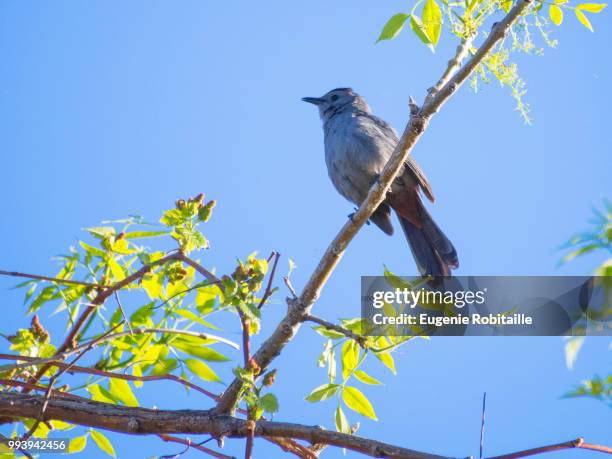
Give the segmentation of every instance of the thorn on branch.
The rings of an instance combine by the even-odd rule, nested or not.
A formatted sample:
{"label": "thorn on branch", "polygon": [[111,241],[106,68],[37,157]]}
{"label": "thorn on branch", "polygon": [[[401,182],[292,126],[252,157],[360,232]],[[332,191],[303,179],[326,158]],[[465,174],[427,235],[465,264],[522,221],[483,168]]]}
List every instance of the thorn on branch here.
{"label": "thorn on branch", "polygon": [[414,98],[411,95],[409,98],[409,104],[410,116],[415,118],[418,114],[420,109]]}

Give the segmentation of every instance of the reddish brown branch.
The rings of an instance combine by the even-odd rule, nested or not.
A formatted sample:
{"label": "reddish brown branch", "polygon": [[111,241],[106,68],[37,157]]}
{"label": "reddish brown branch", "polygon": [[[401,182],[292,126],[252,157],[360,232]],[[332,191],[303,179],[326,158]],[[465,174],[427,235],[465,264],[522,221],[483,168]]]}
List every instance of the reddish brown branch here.
{"label": "reddish brown branch", "polygon": [[488,458],[486,459],[515,459],[550,452],[568,449],[586,449],[605,453],[612,454],[612,448],[607,446],[585,443],[583,438],[581,437],[574,440],[561,443],[544,446],[521,451],[502,455]]}
{"label": "reddish brown branch", "polygon": [[[53,361],[46,363],[49,367],[54,366],[63,369],[70,367],[69,372],[90,374],[104,377],[127,380],[128,381],[137,381],[141,382],[167,380],[173,381],[195,390],[217,401],[219,396],[191,382],[177,376],[171,374],[159,375],[139,376],[110,372],[93,368],[83,367],[74,365],[72,366],[66,363],[59,361]],[[34,357],[20,356],[9,354],[4,354],[0,353],[0,359],[22,360],[23,361],[36,363],[38,359]],[[31,382],[27,387],[34,386]]]}
{"label": "reddish brown branch", "polygon": [[274,261],[265,292],[258,306],[258,310],[262,308],[272,292],[272,284],[274,279],[277,266],[280,257],[280,253],[274,251],[268,261],[274,256]]}
{"label": "reddish brown branch", "polygon": [[208,279],[211,283],[220,284],[221,280],[218,278],[211,272],[194,260],[188,257],[183,253],[179,251],[175,255],[177,260],[183,261],[183,262],[192,267],[202,275]]}
{"label": "reddish brown branch", "polygon": [[165,442],[172,442],[184,445],[197,450],[208,454],[216,458],[221,459],[237,459],[233,456],[229,456],[218,452],[199,444],[195,443],[190,440],[178,437],[165,434],[161,434],[157,436]]}
{"label": "reddish brown branch", "polygon": [[309,448],[301,444],[296,441],[291,439],[268,437],[263,437],[268,441],[280,447],[284,452],[291,453],[300,458],[305,459],[319,459],[319,456],[313,451]]}

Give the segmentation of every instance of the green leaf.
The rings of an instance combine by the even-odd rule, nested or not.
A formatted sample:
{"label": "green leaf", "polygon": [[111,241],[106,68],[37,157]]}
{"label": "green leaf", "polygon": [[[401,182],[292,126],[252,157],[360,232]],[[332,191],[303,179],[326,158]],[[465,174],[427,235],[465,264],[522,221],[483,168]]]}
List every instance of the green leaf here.
{"label": "green leaf", "polygon": [[87,439],[88,435],[87,434],[82,436],[76,437],[71,439],[68,446],[68,453],[72,454],[73,453],[77,453],[83,451],[85,448],[87,443]]}
{"label": "green leaf", "polygon": [[376,42],[377,43],[384,40],[390,40],[395,38],[401,31],[405,23],[406,19],[408,19],[409,15],[402,13],[398,13],[391,17],[385,25],[379,37]]}
{"label": "green leaf", "polygon": [[83,249],[90,254],[94,256],[96,256],[100,258],[104,258],[107,254],[102,250],[97,248],[89,245],[82,241],[79,241],[79,243]]}
{"label": "green leaf", "polygon": [[354,372],[354,376],[360,381],[365,384],[374,385],[381,385],[382,383],[373,377],[369,375],[365,372],[361,370],[358,370]]}
{"label": "green leaf", "polygon": [[607,7],[607,4],[587,3],[583,4],[576,5],[576,9],[587,11],[593,13],[598,13],[602,11],[603,9]]}
{"label": "green leaf", "polygon": [[190,371],[205,381],[217,382],[221,382],[221,381],[214,371],[207,365],[199,360],[193,359],[187,359],[184,361]]}
{"label": "green leaf", "polygon": [[385,265],[384,270],[384,276],[387,281],[392,287],[402,289],[407,289],[411,290],[411,286],[409,283],[393,273]]}
{"label": "green leaf", "polygon": [[413,31],[422,42],[429,47],[432,52],[435,52],[435,49],[431,41],[427,35],[425,31],[422,23],[420,18],[414,14],[410,16],[410,24]]}
{"label": "green leaf", "polygon": [[347,434],[351,434],[351,428],[349,422],[340,405],[338,405],[335,414],[335,422],[336,430],[343,433]]}
{"label": "green leaf", "polygon": [[124,237],[127,239],[134,239],[145,238],[156,237],[166,235],[171,233],[168,231],[134,231],[136,232],[132,232],[126,233]]}
{"label": "green leaf", "polygon": [[349,375],[355,368],[357,364],[359,357],[359,347],[355,341],[351,340],[347,340],[342,347],[341,359],[342,363],[342,376],[345,381]]}
{"label": "green leaf", "polygon": [[374,353],[374,354],[386,367],[390,369],[393,374],[396,374],[396,371],[393,357],[392,356],[389,352],[376,352],[378,353]]}
{"label": "green leaf", "polygon": [[112,394],[102,387],[97,384],[92,384],[87,386],[87,390],[91,395],[91,400],[107,403],[115,404],[117,401]]}
{"label": "green leaf", "polygon": [[197,346],[187,343],[181,340],[174,340],[172,343],[173,346],[182,351],[193,356],[198,357],[202,359],[207,361],[218,362],[225,362],[231,360],[222,354],[215,350],[210,348],[203,345]]}
{"label": "green leaf", "polygon": [[90,228],[85,228],[85,230],[89,232],[91,235],[100,239],[103,239],[109,236],[115,235],[116,231],[114,227],[92,227]]}
{"label": "green leaf", "polygon": [[563,21],[563,12],[561,8],[555,4],[551,4],[549,8],[549,15],[551,20],[555,25],[560,26]]}
{"label": "green leaf", "polygon": [[186,318],[191,320],[211,329],[219,330],[219,328],[208,322],[202,319],[197,315],[191,311],[186,309],[178,309],[173,312],[179,315]]}
{"label": "green leaf", "polygon": [[136,327],[146,325],[152,324],[151,317],[153,316],[155,303],[153,302],[149,302],[136,310],[130,317],[130,321],[131,325]]}
{"label": "green leaf", "polygon": [[108,264],[111,272],[117,281],[124,279],[127,276],[125,271],[121,265],[113,258],[108,259]]}
{"label": "green leaf", "polygon": [[428,37],[434,46],[438,43],[441,31],[442,19],[442,12],[435,0],[426,0],[422,10],[423,26]]}
{"label": "green leaf", "polygon": [[146,291],[150,299],[154,299],[153,300],[161,298],[163,292],[163,288],[165,276],[164,276],[163,272],[159,272],[159,273],[151,275],[147,275],[143,277],[141,282],[143,287]]}
{"label": "green leaf", "polygon": [[279,406],[278,401],[275,395],[269,392],[260,399],[260,403],[264,410],[270,413],[277,413]]}
{"label": "green leaf", "polygon": [[98,447],[104,452],[113,458],[117,457],[115,451],[111,443],[106,436],[105,436],[100,432],[95,430],[91,430],[90,433],[92,438]]}
{"label": "green leaf", "polygon": [[326,328],[322,326],[316,326],[312,328],[316,331],[316,332],[322,336],[327,337],[333,339],[338,339],[343,338],[346,336],[345,335],[339,332],[332,330]]}
{"label": "green leaf", "polygon": [[[500,4],[504,12],[508,13],[511,9],[513,4],[513,0],[500,0]],[[540,3],[536,8],[539,6],[541,8],[542,3]]]}
{"label": "green leaf", "polygon": [[59,294],[56,293],[57,287],[53,286],[49,286],[44,288],[41,292],[31,304],[28,310],[28,315],[38,310],[45,303],[59,297]]}
{"label": "green leaf", "polygon": [[122,402],[127,406],[135,407],[139,405],[137,400],[133,393],[129,384],[126,380],[121,379],[111,378],[109,384],[109,391],[111,395]]}
{"label": "green leaf", "polygon": [[305,400],[312,402],[317,402],[329,399],[331,397],[335,394],[340,386],[337,384],[324,384],[319,386],[312,391],[309,395],[305,397]]}
{"label": "green leaf", "polygon": [[575,12],[576,16],[581,23],[592,32],[594,32],[593,28],[590,22],[586,16],[582,11],[577,8],[576,7]]}
{"label": "green leaf", "polygon": [[346,386],[342,393],[343,400],[348,407],[360,414],[374,420],[378,420],[370,402],[360,390],[354,387]]}

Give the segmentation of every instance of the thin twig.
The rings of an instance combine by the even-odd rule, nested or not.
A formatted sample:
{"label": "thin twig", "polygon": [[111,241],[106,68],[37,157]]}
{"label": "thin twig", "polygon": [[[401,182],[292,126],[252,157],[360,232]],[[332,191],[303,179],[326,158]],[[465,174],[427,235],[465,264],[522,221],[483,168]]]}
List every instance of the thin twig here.
{"label": "thin twig", "polygon": [[134,333],[131,326],[129,319],[127,317],[119,297],[118,291],[116,290],[115,289],[114,294],[115,298],[122,315],[125,322],[129,330],[131,335],[135,334]]}
{"label": "thin twig", "polygon": [[36,275],[25,273],[13,271],[8,271],[0,270],[0,275],[4,276],[19,277],[32,279],[36,280],[53,282],[58,284],[75,285],[88,287],[98,289],[104,289],[109,287],[103,285],[74,280],[49,277],[48,276]]}
{"label": "thin twig", "polygon": [[485,391],[483,395],[482,412],[481,424],[480,439],[480,459],[483,459],[484,441],[485,422],[486,406],[486,393]]}
{"label": "thin twig", "polygon": [[263,437],[268,441],[279,446],[284,452],[291,453],[298,457],[302,459],[319,459],[319,456],[309,448],[301,444],[294,440],[290,439],[270,437]]}
{"label": "thin twig", "polygon": [[185,255],[183,252],[180,251],[176,253],[176,259],[180,260],[192,267],[201,274],[208,279],[211,283],[220,284],[221,280],[218,278],[211,272],[205,268],[200,264],[194,260]]}
{"label": "thin twig", "polygon": [[245,452],[245,459],[252,459],[252,454],[254,443],[255,421],[249,420],[247,423],[248,429],[246,437]]}
{"label": "thin twig", "polygon": [[293,300],[294,299],[297,299],[297,295],[296,291],[291,282],[289,277],[288,276],[284,276],[283,279],[285,284],[289,290],[292,295]]}
{"label": "thin twig", "polygon": [[184,445],[186,446],[208,454],[215,458],[222,459],[237,459],[233,456],[229,456],[218,452],[199,444],[192,442],[191,440],[165,434],[160,434],[157,436],[165,442],[172,442]]}
{"label": "thin twig", "polygon": [[270,276],[269,277],[267,286],[264,294],[258,306],[258,310],[262,308],[272,292],[272,284],[274,279],[277,266],[280,257],[280,253],[274,251],[271,256],[274,256],[274,260]]}
{"label": "thin twig", "polygon": [[543,453],[567,449],[586,449],[605,453],[612,454],[612,448],[607,446],[591,444],[585,443],[583,438],[581,437],[574,440],[535,448],[488,458],[489,459],[513,459],[525,457]]}
{"label": "thin twig", "polygon": [[[160,375],[139,376],[117,373],[91,368],[74,365],[70,367],[70,372],[90,374],[110,378],[127,380],[128,381],[137,381],[142,382],[168,380],[173,381],[195,390],[218,402],[219,396],[191,382],[172,374]],[[25,356],[6,354],[0,354],[0,359],[23,360],[35,365],[39,363],[37,358]],[[69,364],[59,361],[44,361],[49,367],[54,366],[62,369],[67,368]],[[28,386],[32,385],[30,382]]]}
{"label": "thin twig", "polygon": [[242,333],[242,345],[243,351],[244,369],[248,368],[250,361],[250,320],[242,310],[238,307],[237,309],[240,317]]}
{"label": "thin twig", "polygon": [[355,340],[359,345],[363,347],[365,345],[366,337],[355,333],[350,330],[338,325],[332,323],[318,317],[314,316],[310,314],[306,314],[305,319],[307,321],[313,322],[318,324],[329,330],[335,331],[344,335],[349,338]]}
{"label": "thin twig", "polygon": [[[46,391],[48,387],[28,383],[23,381],[6,379],[0,378],[0,385],[15,387],[25,387],[32,390]],[[82,399],[89,400],[82,397],[75,395],[71,393],[60,391],[62,390],[53,389],[51,394],[58,397],[62,397],[76,399]]]}

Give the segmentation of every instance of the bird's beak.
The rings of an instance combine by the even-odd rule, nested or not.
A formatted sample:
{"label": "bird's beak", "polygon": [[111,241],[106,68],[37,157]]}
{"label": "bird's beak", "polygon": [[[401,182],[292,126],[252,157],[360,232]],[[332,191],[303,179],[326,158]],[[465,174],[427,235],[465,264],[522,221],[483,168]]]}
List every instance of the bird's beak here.
{"label": "bird's beak", "polygon": [[313,97],[305,97],[301,99],[303,100],[302,101],[316,105],[317,105],[321,104],[324,100],[325,99]]}

